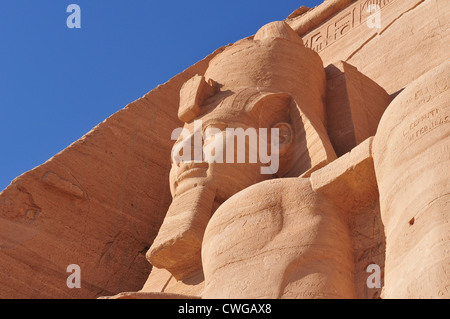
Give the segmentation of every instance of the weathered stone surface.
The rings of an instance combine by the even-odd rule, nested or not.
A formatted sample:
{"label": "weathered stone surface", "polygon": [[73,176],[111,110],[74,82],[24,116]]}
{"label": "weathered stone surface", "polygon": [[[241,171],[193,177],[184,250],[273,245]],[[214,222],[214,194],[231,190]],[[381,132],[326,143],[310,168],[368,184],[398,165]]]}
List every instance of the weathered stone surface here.
{"label": "weathered stone surface", "polygon": [[[324,69],[320,59],[316,53],[304,47],[301,39],[285,22],[273,22],[261,28],[252,39],[243,40],[229,47],[212,59],[205,73],[205,79],[197,75],[185,83],[181,91],[182,102],[192,100],[196,103],[181,104],[179,113],[186,120],[185,128],[193,136],[188,145],[195,142],[195,120],[205,121],[205,128],[210,126],[240,127],[240,123],[244,123],[244,128],[265,129],[278,128],[284,137],[279,146],[280,162],[271,174],[261,174],[261,162],[237,164],[228,160],[230,140],[226,136],[224,131],[214,137],[214,143],[222,142],[219,153],[226,149],[219,162],[202,159],[196,163],[192,157],[179,164],[173,159],[171,180],[173,195],[173,200],[160,231],[147,255],[149,260],[155,267],[168,269],[176,279],[181,280],[201,270],[201,249],[203,234],[210,218],[218,206],[234,194],[256,183],[273,177],[298,176],[318,168],[335,159],[335,154],[325,130],[325,108],[324,101],[326,86]],[[220,88],[200,105],[195,97],[202,94],[207,82],[214,83]],[[239,156],[239,142],[233,144],[233,155]],[[184,137],[174,145],[174,151],[185,144]],[[204,152],[208,142],[198,150]]]}
{"label": "weathered stone surface", "polygon": [[295,31],[301,36],[310,31],[335,14],[336,14],[352,2],[352,0],[325,0],[324,3],[310,10],[304,14],[300,15],[297,17],[288,16],[286,21],[291,27]]}
{"label": "weathered stone surface", "polygon": [[450,145],[450,61],[426,73],[409,85],[392,103],[381,120],[379,131],[375,137],[373,150],[376,174],[380,192],[381,214],[386,234],[386,262],[384,298],[450,298],[450,226],[449,221],[450,215],[450,179],[449,175]]}
{"label": "weathered stone surface", "polygon": [[[226,298],[449,298],[450,276],[449,183],[450,141],[449,48],[450,2],[443,0],[328,0],[314,9],[300,7],[283,22],[268,23],[253,36],[221,49],[106,120],[81,139],[44,164],[16,179],[0,196],[0,297],[53,298],[89,298],[114,295],[115,299]],[[205,141],[205,145],[228,141],[223,128],[278,128],[279,168],[268,175],[262,174],[260,158],[256,163],[221,163],[206,161],[177,161],[174,156],[186,142],[184,135],[173,145],[171,130],[183,125],[195,142],[195,120],[203,120],[202,135],[207,127],[217,127],[220,133]],[[77,262],[83,268],[83,289],[70,292],[66,286],[66,266]],[[368,286],[369,264],[380,268],[380,287]],[[189,149],[190,155],[206,153],[207,147]],[[368,12],[369,5],[379,4],[379,11]],[[250,136],[244,152],[248,157],[251,147]]]}
{"label": "weathered stone surface", "polygon": [[184,294],[161,293],[151,292],[125,292],[117,295],[113,297],[101,297],[98,299],[156,299],[154,300],[163,299],[161,300],[168,299],[199,299],[201,298],[195,296],[191,296]]}
{"label": "weathered stone surface", "polygon": [[353,259],[350,235],[343,212],[324,196],[313,191],[308,179],[296,178],[288,178],[263,182],[248,188],[232,197],[219,208],[208,225],[205,235],[202,254],[206,282],[202,297],[208,298],[355,298],[353,283]]}
{"label": "weathered stone surface", "polygon": [[350,212],[362,209],[367,205],[371,205],[373,201],[378,200],[378,191],[373,163],[372,152],[372,144],[373,138],[370,138],[365,141],[356,147],[350,152],[342,156],[333,162],[317,171],[313,172],[311,176],[311,181],[312,187],[315,191],[326,195],[332,199],[336,204],[344,210]]}
{"label": "weathered stone surface", "polygon": [[375,135],[377,127],[382,115],[392,99],[385,90],[372,80],[360,73],[356,68],[345,62],[341,61],[340,62],[328,65],[326,68],[327,76],[327,130],[331,141],[337,155],[340,156],[350,151],[356,146],[368,138]]}
{"label": "weathered stone surface", "polygon": [[[324,195],[344,212],[351,238],[353,251],[354,273],[354,290],[357,298],[379,298],[381,294],[381,288],[369,288],[366,283],[368,276],[366,271],[368,265],[378,265],[383,273],[385,260],[385,241],[384,228],[381,220],[379,204],[379,197],[372,152],[373,136],[357,146],[350,152],[345,154],[330,164],[311,174],[311,184],[314,191]],[[383,284],[383,276],[379,279]]]}
{"label": "weathered stone surface", "polygon": [[164,269],[153,267],[151,272],[146,282],[140,292],[154,292],[173,293],[184,294],[190,296],[195,296],[200,297],[203,291],[204,287],[204,278],[203,271],[196,273],[189,277],[179,281],[168,271]]}
{"label": "weathered stone surface", "polygon": [[[16,179],[0,195],[0,298],[92,298],[104,295],[112,295],[124,291],[136,291],[142,287],[152,267],[145,259],[145,253],[156,235],[171,201],[168,178],[170,168],[171,134],[174,128],[180,126],[177,111],[179,104],[179,92],[183,83],[195,74],[203,74],[213,54],[104,121],[75,143],[40,166]],[[69,274],[65,271],[69,264],[78,264],[82,271],[82,289],[69,289],[65,283]]]}
{"label": "weathered stone surface", "polygon": [[[306,46],[313,49],[319,53],[325,65],[341,60],[349,63],[385,89],[389,94],[393,94],[404,88],[407,84],[448,59],[450,36],[450,3],[445,0],[400,0],[372,1],[362,0],[354,1],[342,0],[328,0],[316,9],[309,11],[312,13],[320,8],[329,6],[334,7],[334,3],[348,5],[334,14],[325,16],[328,20],[305,31],[294,28],[301,35]],[[381,28],[369,28],[366,21],[370,15],[367,11],[368,5],[380,3],[381,11],[380,16]],[[309,20],[307,12],[299,20]]]}

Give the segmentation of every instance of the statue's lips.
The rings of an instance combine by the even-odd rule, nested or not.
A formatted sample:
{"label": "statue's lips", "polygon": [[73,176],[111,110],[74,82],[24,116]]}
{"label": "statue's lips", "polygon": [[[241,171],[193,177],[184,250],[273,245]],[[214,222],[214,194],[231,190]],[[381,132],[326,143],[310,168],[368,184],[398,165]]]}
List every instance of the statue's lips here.
{"label": "statue's lips", "polygon": [[177,171],[177,180],[178,182],[182,180],[187,178],[198,177],[206,177],[206,172],[208,168],[209,165],[206,163],[190,163],[188,164],[183,164]]}

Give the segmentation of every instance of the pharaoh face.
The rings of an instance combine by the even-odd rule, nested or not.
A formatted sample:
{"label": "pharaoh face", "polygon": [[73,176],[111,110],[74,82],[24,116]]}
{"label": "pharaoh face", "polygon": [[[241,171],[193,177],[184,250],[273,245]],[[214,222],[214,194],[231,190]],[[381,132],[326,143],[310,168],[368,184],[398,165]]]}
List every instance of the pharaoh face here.
{"label": "pharaoh face", "polygon": [[[172,166],[170,174],[170,183],[173,199],[159,232],[147,254],[147,258],[155,267],[167,269],[179,281],[201,270],[201,248],[204,232],[211,217],[219,205],[238,192],[258,182],[276,177],[298,176],[308,170],[314,165],[321,164],[328,153],[323,151],[322,139],[315,127],[323,127],[324,115],[323,101],[325,94],[325,75],[322,62],[316,53],[304,47],[302,40],[285,22],[276,22],[263,27],[252,39],[245,39],[225,49],[210,60],[204,75],[197,75],[185,82],[180,92],[180,105],[178,116],[184,123],[183,128],[176,129],[172,135],[172,140],[176,140],[172,153]],[[313,122],[301,113],[300,105],[313,117]]]}
{"label": "pharaoh face", "polygon": [[259,182],[273,177],[278,173],[280,162],[280,155],[284,154],[292,143],[293,134],[289,121],[288,107],[291,100],[290,95],[270,92],[262,92],[255,89],[245,89],[239,92],[218,92],[196,111],[194,119],[190,116],[172,150],[172,166],[170,176],[171,191],[174,198],[198,186],[206,186],[216,190],[216,201],[220,203],[224,201],[240,190]]}

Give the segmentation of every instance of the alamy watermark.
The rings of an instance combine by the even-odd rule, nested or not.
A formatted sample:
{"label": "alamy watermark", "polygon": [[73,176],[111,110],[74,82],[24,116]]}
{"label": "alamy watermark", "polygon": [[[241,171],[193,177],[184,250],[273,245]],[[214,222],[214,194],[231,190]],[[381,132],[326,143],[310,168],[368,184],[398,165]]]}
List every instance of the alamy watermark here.
{"label": "alamy watermark", "polygon": [[79,265],[75,264],[71,264],[70,266],[69,264],[66,270],[68,273],[72,273],[67,277],[66,283],[67,287],[71,289],[76,288],[81,288],[81,269]]}
{"label": "alamy watermark", "polygon": [[371,275],[367,278],[366,283],[368,288],[371,289],[377,288],[381,288],[381,269],[379,265],[375,264],[371,264],[367,266],[366,271],[367,273],[371,273]]}
{"label": "alamy watermark", "polygon": [[71,13],[67,18],[66,23],[67,27],[71,29],[76,28],[81,28],[81,9],[79,5],[75,4],[69,4],[66,10],[67,13]]}
{"label": "alamy watermark", "polygon": [[[258,154],[260,163],[267,165],[260,168],[261,174],[277,174],[279,167],[279,128],[272,128],[270,134],[270,156],[268,153],[268,130],[265,128],[254,129],[256,128],[226,128],[225,130],[214,127],[208,127],[203,131],[202,120],[194,120],[194,132],[192,133],[186,128],[178,128],[173,131],[171,136],[172,140],[179,140],[175,144],[172,150],[172,160],[176,163],[189,162],[200,163],[205,162],[210,163],[258,163]],[[237,158],[235,162],[235,155]]]}

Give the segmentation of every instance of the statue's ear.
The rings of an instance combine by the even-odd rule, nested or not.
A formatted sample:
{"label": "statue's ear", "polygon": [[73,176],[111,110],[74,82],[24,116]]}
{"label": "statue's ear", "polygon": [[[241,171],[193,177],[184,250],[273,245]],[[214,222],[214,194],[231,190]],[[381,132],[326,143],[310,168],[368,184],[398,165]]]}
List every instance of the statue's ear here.
{"label": "statue's ear", "polygon": [[284,122],[280,122],[271,127],[273,128],[271,129],[278,129],[278,151],[280,156],[282,156],[288,152],[290,148],[293,144],[294,136],[294,131],[292,125],[288,123]]}
{"label": "statue's ear", "polygon": [[205,100],[212,96],[216,93],[217,83],[212,80],[206,81],[204,77],[200,75],[196,75],[182,85],[180,93],[180,104],[178,114],[179,119],[186,123],[190,122],[197,117],[202,114],[202,110],[201,106],[204,104]]}
{"label": "statue's ear", "polygon": [[248,111],[254,114],[257,114],[260,119],[260,125],[267,124],[266,128],[267,127],[271,126],[278,122],[290,122],[290,110],[293,105],[294,101],[292,97],[289,93],[273,92],[260,92],[255,100],[246,107]]}
{"label": "statue's ear", "polygon": [[[255,102],[251,104],[251,113],[252,113],[258,116],[260,127],[265,127],[271,129],[271,133],[268,134],[271,136],[271,152],[276,152],[281,158],[290,151],[294,143],[294,129],[292,125],[291,112],[292,109],[297,107],[293,98],[289,93],[275,92],[261,92]],[[278,130],[278,136],[277,140],[273,140],[274,136],[274,129]]]}

